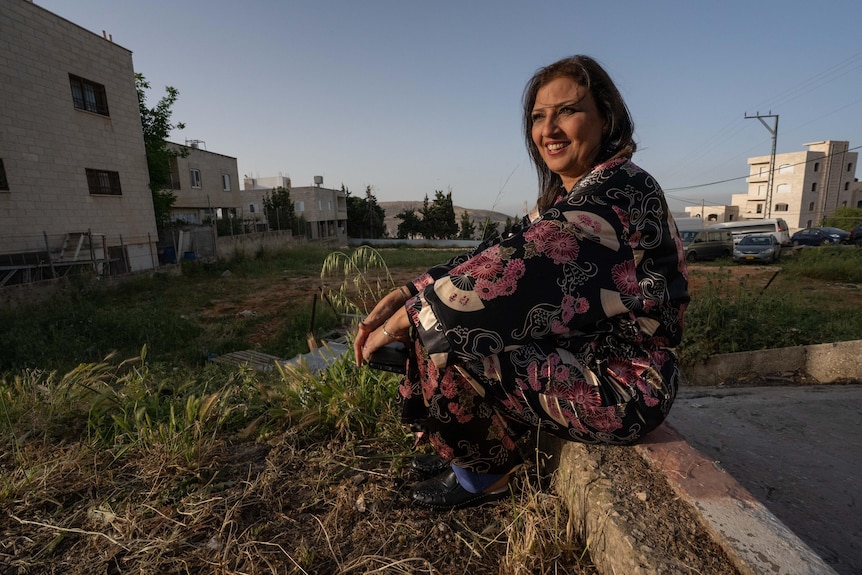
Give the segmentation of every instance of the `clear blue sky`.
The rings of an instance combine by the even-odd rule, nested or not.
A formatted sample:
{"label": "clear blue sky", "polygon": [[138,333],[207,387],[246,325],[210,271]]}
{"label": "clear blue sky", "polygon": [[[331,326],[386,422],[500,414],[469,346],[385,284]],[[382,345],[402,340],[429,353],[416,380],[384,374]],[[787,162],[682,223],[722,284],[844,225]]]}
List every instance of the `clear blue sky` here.
{"label": "clear blue sky", "polygon": [[437,190],[452,191],[455,205],[517,214],[536,199],[536,180],[522,139],[520,101],[525,83],[538,67],[579,52],[597,58],[615,79],[633,114],[639,148],[634,160],[657,177],[677,213],[689,205],[729,203],[731,194],[746,191],[747,157],[770,154],[771,136],[762,124],[744,114],[779,114],[778,153],[802,150],[805,143],[829,139],[850,141],[850,148],[862,145],[862,4],[859,0],[693,1],[601,1],[416,0],[146,0],[34,0],[39,5],[101,36],[103,29],[118,44],[132,51],[135,69],[151,82],[148,103],[154,106],[169,85],[180,90],[172,119],[186,123],[186,130],[173,132],[171,141],[203,140],[207,150],[237,158],[240,177],[290,176],[295,187],[309,185],[320,174],[326,187],[346,186],[356,195],[370,185],[379,201],[420,200]]}

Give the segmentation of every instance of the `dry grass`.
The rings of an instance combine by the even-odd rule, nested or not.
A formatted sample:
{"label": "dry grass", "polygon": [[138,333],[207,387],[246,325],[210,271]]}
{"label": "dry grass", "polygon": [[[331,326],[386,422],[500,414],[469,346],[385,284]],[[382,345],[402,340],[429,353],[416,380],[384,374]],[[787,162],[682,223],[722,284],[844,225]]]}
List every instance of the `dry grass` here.
{"label": "dry grass", "polygon": [[[204,383],[186,382],[179,397],[165,388],[165,380],[138,361],[81,366],[64,377],[38,372],[0,382],[0,420],[3,430],[0,457],[0,573],[199,573],[232,574],[293,573],[594,573],[558,501],[525,468],[509,501],[474,509],[443,514],[413,507],[408,494],[415,479],[409,470],[410,440],[393,418],[391,375],[352,367],[349,361],[337,362],[319,377],[295,368],[274,378],[222,367],[223,385],[215,385],[212,373]],[[251,394],[267,398],[263,415],[248,414],[230,426],[225,423],[255,399]],[[146,401],[161,394],[171,399],[164,401]]]}

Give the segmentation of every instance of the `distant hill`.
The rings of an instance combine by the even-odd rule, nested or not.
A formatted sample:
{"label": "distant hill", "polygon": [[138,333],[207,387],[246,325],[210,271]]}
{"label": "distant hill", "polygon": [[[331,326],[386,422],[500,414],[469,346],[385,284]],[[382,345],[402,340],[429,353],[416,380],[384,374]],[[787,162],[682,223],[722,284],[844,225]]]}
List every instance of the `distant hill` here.
{"label": "distant hill", "polygon": [[[514,221],[521,218],[523,214],[506,214],[489,210],[473,209],[454,206],[456,224],[460,225],[461,215],[466,210],[477,231],[477,240],[479,230],[488,217],[493,222],[498,224],[498,228],[501,232],[508,217]],[[418,216],[423,205],[423,201],[390,201],[377,203],[385,212],[385,224],[390,237],[397,237],[397,229],[401,221],[395,216],[406,210],[414,210]]]}

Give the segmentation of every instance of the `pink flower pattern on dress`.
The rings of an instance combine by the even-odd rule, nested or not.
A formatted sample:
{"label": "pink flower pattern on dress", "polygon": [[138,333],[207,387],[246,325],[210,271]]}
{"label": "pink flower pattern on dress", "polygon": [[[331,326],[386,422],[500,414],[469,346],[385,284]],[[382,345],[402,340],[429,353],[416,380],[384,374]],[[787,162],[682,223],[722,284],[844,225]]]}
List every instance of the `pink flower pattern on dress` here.
{"label": "pink flower pattern on dress", "polygon": [[640,291],[635,268],[634,261],[629,260],[624,262],[617,264],[612,267],[612,275],[614,283],[619,292],[628,295],[635,295]]}
{"label": "pink flower pattern on dress", "polygon": [[573,260],[577,259],[579,248],[578,240],[574,236],[559,230],[545,238],[544,246],[546,254],[552,259],[555,264],[563,264]]}

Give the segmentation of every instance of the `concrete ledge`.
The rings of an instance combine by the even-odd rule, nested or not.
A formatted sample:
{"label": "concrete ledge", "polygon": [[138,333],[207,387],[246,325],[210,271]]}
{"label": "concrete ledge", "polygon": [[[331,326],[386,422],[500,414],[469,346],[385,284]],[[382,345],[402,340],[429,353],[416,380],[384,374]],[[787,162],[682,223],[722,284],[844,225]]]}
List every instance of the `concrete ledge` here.
{"label": "concrete ledge", "polygon": [[807,374],[821,383],[829,383],[839,380],[862,380],[862,363],[858,359],[862,354],[862,340],[851,341],[727,354],[713,356],[701,363],[684,367],[684,373],[686,386],[716,386],[727,380],[754,374],[762,374],[799,371]]}
{"label": "concrete ledge", "polygon": [[725,551],[739,571],[746,575],[774,574],[779,575],[828,575],[837,573],[733,478],[689,445],[673,427],[665,423],[633,447],[651,466],[663,474],[674,491],[699,512],[702,522],[713,538]]}
{"label": "concrete ledge", "polygon": [[589,551],[591,561],[602,574],[651,575],[663,575],[683,573],[672,558],[658,556],[642,548],[634,532],[631,519],[621,512],[610,487],[611,479],[602,473],[598,458],[588,450],[585,445],[577,443],[566,443],[560,451],[556,481],[556,489],[574,519],[575,524]]}

